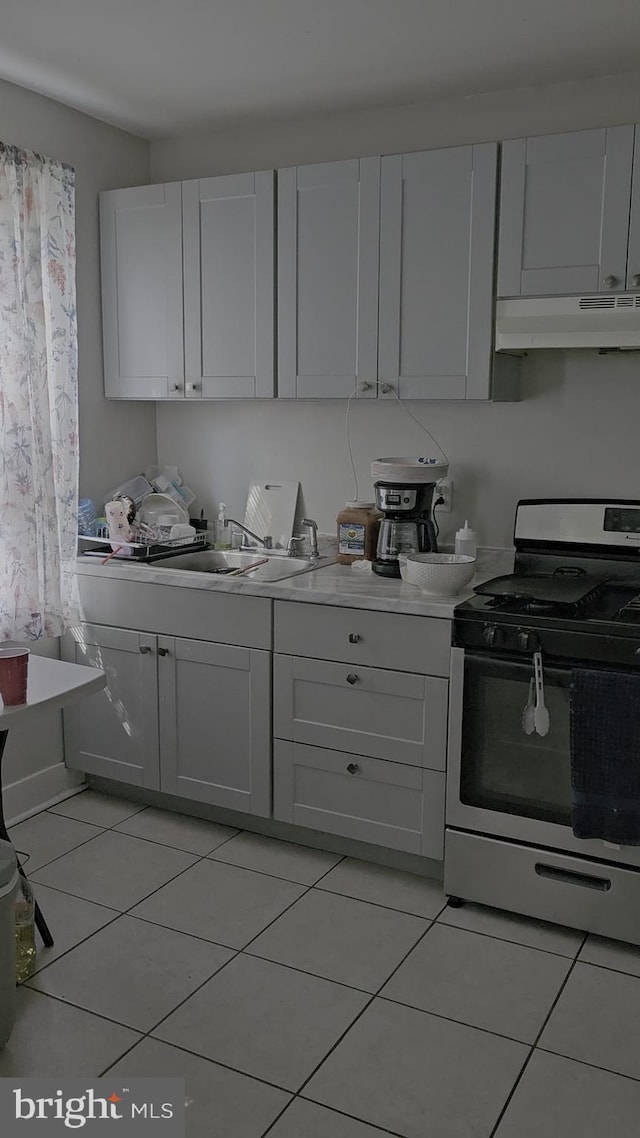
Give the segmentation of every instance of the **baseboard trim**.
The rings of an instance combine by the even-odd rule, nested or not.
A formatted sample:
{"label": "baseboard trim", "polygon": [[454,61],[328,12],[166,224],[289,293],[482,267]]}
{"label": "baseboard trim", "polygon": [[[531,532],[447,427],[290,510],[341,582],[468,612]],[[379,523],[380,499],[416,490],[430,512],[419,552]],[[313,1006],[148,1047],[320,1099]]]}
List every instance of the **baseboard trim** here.
{"label": "baseboard trim", "polygon": [[40,811],[78,792],[84,784],[84,774],[67,769],[64,763],[57,763],[49,767],[34,773],[3,788],[4,812],[7,826],[14,825]]}

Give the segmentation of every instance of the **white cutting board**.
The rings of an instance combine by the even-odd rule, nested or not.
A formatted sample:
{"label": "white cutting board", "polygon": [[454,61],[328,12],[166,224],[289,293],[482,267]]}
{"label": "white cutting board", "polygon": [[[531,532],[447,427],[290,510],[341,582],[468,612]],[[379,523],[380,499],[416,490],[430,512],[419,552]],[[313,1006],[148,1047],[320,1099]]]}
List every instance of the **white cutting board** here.
{"label": "white cutting board", "polygon": [[261,537],[269,535],[273,538],[273,548],[286,548],[294,529],[299,488],[299,482],[264,481],[250,484],[243,524]]}

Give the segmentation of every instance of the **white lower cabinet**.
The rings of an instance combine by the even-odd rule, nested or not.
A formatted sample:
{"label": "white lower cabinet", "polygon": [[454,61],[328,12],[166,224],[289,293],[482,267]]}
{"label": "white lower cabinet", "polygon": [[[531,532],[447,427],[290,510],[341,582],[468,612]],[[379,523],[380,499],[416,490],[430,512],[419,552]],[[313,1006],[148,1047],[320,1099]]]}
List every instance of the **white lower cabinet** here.
{"label": "white lower cabinet", "polygon": [[300,603],[276,602],[274,621],[274,815],[279,820],[437,859],[443,856],[450,622],[413,616],[357,611]]}
{"label": "white lower cabinet", "polygon": [[279,820],[386,847],[441,860],[443,855],[445,773],[276,739],[274,745],[274,817]]}
{"label": "white lower cabinet", "polygon": [[183,639],[158,637],[158,653],[161,789],[169,793],[254,814],[269,815],[271,811],[271,750],[270,746],[271,702],[270,653],[266,651]]}
{"label": "white lower cabinet", "polygon": [[[85,620],[63,639],[64,659],[103,668],[108,679],[105,689],[64,711],[66,765],[87,773],[189,800],[292,824],[441,861],[443,854],[450,639],[450,620],[329,606],[127,581],[90,574],[78,576]],[[124,628],[108,624],[116,613]]]}
{"label": "white lower cabinet", "polygon": [[104,689],[68,708],[64,713],[64,733],[66,766],[133,785],[156,790],[160,789],[159,732],[157,708],[156,637],[142,632],[83,623],[67,633],[63,641],[63,658],[71,662],[101,668],[108,679]]}
{"label": "white lower cabinet", "polygon": [[265,817],[271,814],[270,713],[270,653],[266,651],[82,623],[66,636],[64,654],[66,659],[103,668],[107,676],[106,689],[65,712],[66,765],[88,773]]}
{"label": "white lower cabinet", "polygon": [[276,654],[274,658],[274,732],[277,737],[315,746],[322,746],[357,754],[441,770],[446,767],[446,745],[448,680],[367,667]]}

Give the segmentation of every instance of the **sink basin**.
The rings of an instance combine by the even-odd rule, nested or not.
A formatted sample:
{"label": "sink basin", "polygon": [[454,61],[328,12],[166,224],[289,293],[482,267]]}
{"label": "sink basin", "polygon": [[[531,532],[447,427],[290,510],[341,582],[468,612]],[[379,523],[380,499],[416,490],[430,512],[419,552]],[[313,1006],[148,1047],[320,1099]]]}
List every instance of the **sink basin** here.
{"label": "sink basin", "polygon": [[244,568],[266,557],[266,562],[243,574],[239,579],[270,581],[282,580],[301,573],[307,572],[328,563],[327,559],[312,559],[303,557],[291,556],[279,552],[269,551],[243,552],[236,551],[207,550],[177,555],[155,561],[154,566],[181,571],[200,572],[227,576],[235,570]]}

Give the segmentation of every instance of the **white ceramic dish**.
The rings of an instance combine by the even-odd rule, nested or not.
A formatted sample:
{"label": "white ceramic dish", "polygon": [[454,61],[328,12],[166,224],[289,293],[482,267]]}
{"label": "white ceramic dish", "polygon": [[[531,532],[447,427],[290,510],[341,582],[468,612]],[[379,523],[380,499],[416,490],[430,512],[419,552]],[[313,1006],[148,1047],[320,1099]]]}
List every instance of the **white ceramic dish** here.
{"label": "white ceramic dish", "polygon": [[146,496],[141,503],[137,515],[139,520],[150,526],[155,526],[159,524],[159,518],[163,516],[171,520],[171,524],[189,524],[189,518],[188,511],[181,505],[165,494],[159,493],[153,493]]}
{"label": "white ceramic dish", "polygon": [[431,595],[447,597],[457,595],[472,579],[475,573],[476,559],[472,556],[443,553],[406,554],[406,564],[400,566],[401,574],[405,580]]}

